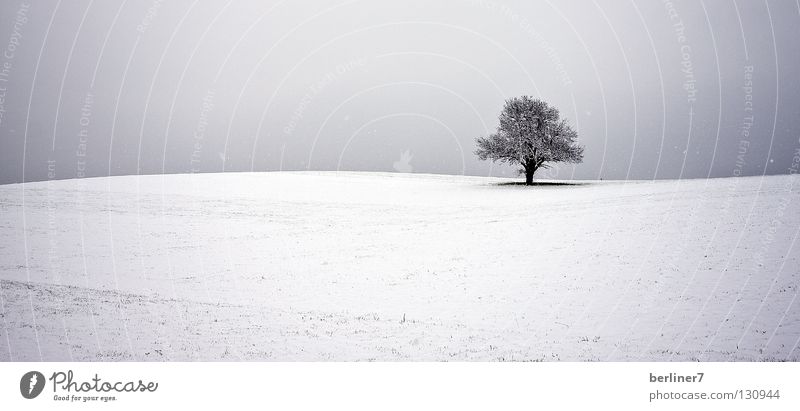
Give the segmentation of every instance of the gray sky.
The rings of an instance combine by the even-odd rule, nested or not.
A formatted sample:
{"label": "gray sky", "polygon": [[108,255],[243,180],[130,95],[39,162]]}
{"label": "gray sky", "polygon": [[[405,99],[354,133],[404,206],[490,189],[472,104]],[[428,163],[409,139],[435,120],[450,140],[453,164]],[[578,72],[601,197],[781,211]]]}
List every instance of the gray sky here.
{"label": "gray sky", "polygon": [[323,1],[47,1],[25,2],[2,0],[0,12],[0,183],[108,175],[230,171],[327,170],[403,171],[483,175],[515,175],[513,169],[478,161],[473,154],[474,138],[493,131],[504,99],[526,93],[550,101],[574,124],[586,149],[583,165],[555,168],[538,177],[628,179],[687,178],[786,173],[800,144],[800,4],[796,1],[503,1],[499,0]]}

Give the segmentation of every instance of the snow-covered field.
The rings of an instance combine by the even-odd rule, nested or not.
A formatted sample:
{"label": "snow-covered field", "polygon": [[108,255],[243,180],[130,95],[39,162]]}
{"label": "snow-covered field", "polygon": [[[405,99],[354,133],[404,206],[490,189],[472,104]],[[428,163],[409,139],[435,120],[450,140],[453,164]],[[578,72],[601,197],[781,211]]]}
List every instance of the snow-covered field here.
{"label": "snow-covered field", "polygon": [[797,297],[800,278],[800,178],[793,176],[648,182],[612,182],[526,187],[491,178],[401,174],[307,173],[243,173],[116,177],[0,186],[0,360],[511,360],[515,361],[590,360],[800,360],[800,302]]}

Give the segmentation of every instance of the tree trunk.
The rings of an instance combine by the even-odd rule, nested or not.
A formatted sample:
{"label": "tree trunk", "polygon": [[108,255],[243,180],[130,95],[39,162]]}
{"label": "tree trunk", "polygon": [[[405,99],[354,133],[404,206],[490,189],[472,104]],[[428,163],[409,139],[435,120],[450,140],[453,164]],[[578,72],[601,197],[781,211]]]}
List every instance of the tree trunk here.
{"label": "tree trunk", "polygon": [[539,167],[542,163],[537,163],[537,161],[534,156],[534,158],[530,158],[526,160],[523,164],[524,169],[526,177],[526,185],[533,185],[533,176],[535,172]]}
{"label": "tree trunk", "polygon": [[525,168],[526,182],[525,184],[529,186],[534,184],[533,183],[533,177],[535,170],[536,169],[532,166],[526,166]]}

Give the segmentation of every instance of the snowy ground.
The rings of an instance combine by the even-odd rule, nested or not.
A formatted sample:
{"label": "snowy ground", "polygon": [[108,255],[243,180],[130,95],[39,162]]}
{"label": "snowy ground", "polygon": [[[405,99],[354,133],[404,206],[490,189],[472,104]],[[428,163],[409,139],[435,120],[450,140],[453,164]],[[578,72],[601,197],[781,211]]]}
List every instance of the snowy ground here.
{"label": "snowy ground", "polygon": [[0,360],[545,360],[800,360],[800,300],[800,244],[795,242],[800,228],[800,178],[790,176],[650,182],[616,182],[528,187],[504,184],[509,180],[469,177],[360,173],[231,173],[221,174],[116,177],[0,186]]}

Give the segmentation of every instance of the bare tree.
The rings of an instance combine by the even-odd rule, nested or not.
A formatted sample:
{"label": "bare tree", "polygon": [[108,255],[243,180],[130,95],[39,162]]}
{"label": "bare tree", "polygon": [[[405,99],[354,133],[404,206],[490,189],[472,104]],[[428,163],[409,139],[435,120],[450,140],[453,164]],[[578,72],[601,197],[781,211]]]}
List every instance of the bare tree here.
{"label": "bare tree", "polygon": [[499,117],[499,125],[496,132],[488,136],[476,139],[478,148],[474,153],[482,160],[490,160],[521,165],[520,173],[526,175],[526,185],[533,185],[533,174],[540,168],[547,168],[549,163],[557,162],[580,163],[583,157],[583,147],[577,144],[578,135],[564,119],[560,119],[558,110],[541,100],[525,96],[508,99]]}

